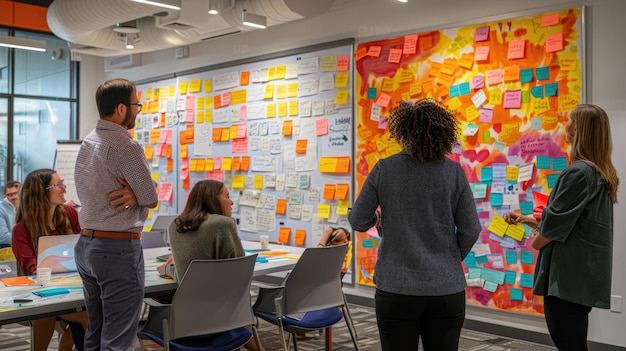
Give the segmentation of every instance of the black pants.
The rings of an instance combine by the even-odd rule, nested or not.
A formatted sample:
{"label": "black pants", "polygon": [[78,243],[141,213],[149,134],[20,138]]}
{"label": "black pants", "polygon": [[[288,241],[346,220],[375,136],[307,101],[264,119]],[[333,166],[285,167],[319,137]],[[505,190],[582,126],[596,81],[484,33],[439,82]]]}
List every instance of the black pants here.
{"label": "black pants", "polygon": [[465,309],[466,303],[464,291],[456,294],[441,296],[414,296],[400,295],[386,292],[376,289],[375,304],[377,321],[381,343],[382,351],[406,351],[417,350],[420,337],[425,351],[458,351],[459,338],[465,317]]}
{"label": "black pants", "polygon": [[544,311],[545,317],[551,338],[559,351],[587,351],[588,314],[591,310],[591,307],[569,302],[553,296],[546,296],[544,299]]}

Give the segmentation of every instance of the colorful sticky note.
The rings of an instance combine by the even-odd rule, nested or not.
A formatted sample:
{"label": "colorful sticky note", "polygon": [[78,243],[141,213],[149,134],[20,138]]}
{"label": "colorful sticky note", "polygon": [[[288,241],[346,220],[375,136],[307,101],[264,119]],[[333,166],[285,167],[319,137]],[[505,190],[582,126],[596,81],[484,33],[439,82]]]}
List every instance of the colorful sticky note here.
{"label": "colorful sticky note", "polygon": [[531,201],[521,201],[520,204],[520,213],[523,215],[528,215],[533,214],[534,208],[534,203]]}
{"label": "colorful sticky note", "polygon": [[518,254],[516,250],[506,250],[505,253],[505,262],[510,265],[513,264],[517,264],[518,260]]}
{"label": "colorful sticky note", "polygon": [[544,98],[543,87],[542,85],[536,85],[538,86],[533,86],[530,91],[532,96],[535,98]]}
{"label": "colorful sticky note", "polygon": [[521,250],[521,258],[520,262],[523,264],[527,264],[532,265],[534,262],[534,252],[532,251],[523,250],[522,252]]}
{"label": "colorful sticky note", "polygon": [[537,80],[541,81],[542,80],[549,80],[549,67],[545,66],[543,67],[538,67],[535,69],[535,73],[537,78]]}
{"label": "colorful sticky note", "polygon": [[506,270],[504,271],[505,275],[505,278],[504,283],[507,284],[514,284],[516,283],[516,279],[517,273],[518,272],[510,270]]}
{"label": "colorful sticky note", "polygon": [[507,57],[507,59],[519,59],[524,58],[525,54],[525,48],[526,40],[524,39],[520,39],[518,40],[513,40],[509,42]]}
{"label": "colorful sticky note", "polygon": [[565,170],[567,167],[567,161],[566,157],[554,157],[552,160],[552,170],[559,171]]}
{"label": "colorful sticky note", "polygon": [[286,199],[278,198],[280,199],[276,199],[276,214],[282,214],[282,215],[286,214],[287,199],[286,201]]}
{"label": "colorful sticky note", "polygon": [[514,288],[510,288],[509,290],[509,294],[510,300],[515,301],[522,301],[523,299],[523,294],[522,289]]}
{"label": "colorful sticky note", "polygon": [[551,34],[546,36],[545,47],[546,52],[553,52],[562,51],[564,46],[563,39],[563,34],[561,33],[554,33],[556,34]]}
{"label": "colorful sticky note", "polygon": [[549,14],[542,16],[541,23],[542,27],[550,26],[559,24],[560,20],[559,13],[552,13],[554,14]]}
{"label": "colorful sticky note", "polygon": [[533,72],[532,68],[528,68],[524,69],[521,69],[520,72],[520,82],[523,83],[527,83],[532,81],[533,77]]}
{"label": "colorful sticky note", "polygon": [[323,195],[323,199],[331,201],[335,200],[335,194],[336,188],[335,184],[325,184],[324,186]]}
{"label": "colorful sticky note", "polygon": [[475,42],[479,42],[488,40],[489,32],[490,28],[487,24],[487,26],[477,27],[474,34],[474,40]]}
{"label": "colorful sticky note", "polygon": [[507,90],[504,94],[504,103],[503,101],[504,108],[520,108],[521,106],[521,98],[522,94],[521,90]]}
{"label": "colorful sticky note", "polygon": [[527,288],[532,288],[533,286],[533,274],[521,273],[520,280],[520,286]]}
{"label": "colorful sticky note", "polygon": [[305,244],[306,234],[306,230],[302,229],[296,229],[295,239],[294,240],[294,244],[300,246],[304,246]]}
{"label": "colorful sticky note", "polygon": [[278,242],[284,244],[289,244],[291,232],[291,228],[285,227],[280,227],[279,231]]}

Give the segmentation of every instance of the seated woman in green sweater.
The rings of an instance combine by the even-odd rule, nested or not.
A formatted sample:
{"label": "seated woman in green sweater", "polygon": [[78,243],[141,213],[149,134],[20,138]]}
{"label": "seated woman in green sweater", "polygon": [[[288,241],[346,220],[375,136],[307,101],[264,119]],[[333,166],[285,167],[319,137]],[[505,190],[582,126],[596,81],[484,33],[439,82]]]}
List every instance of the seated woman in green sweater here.
{"label": "seated woman in green sweater", "polygon": [[[229,192],[222,182],[211,180],[204,180],[199,182],[192,188],[183,211],[172,223],[169,228],[170,242],[173,262],[169,262],[157,268],[160,274],[166,274],[180,282],[192,260],[219,259],[235,258],[244,256],[245,252],[238,234],[236,223],[232,216],[232,201],[229,197]],[[256,351],[257,349],[254,339],[251,339],[245,346],[247,350]]]}

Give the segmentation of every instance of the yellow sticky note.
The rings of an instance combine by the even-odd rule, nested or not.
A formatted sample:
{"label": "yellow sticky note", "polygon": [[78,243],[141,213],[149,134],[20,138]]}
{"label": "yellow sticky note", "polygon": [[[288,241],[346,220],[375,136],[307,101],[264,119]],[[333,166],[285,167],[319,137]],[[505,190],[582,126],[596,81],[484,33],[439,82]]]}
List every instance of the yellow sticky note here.
{"label": "yellow sticky note", "polygon": [[285,84],[281,84],[276,86],[276,98],[278,99],[282,99],[286,98],[287,94],[287,85]]}
{"label": "yellow sticky note", "polygon": [[287,102],[279,102],[278,105],[278,117],[286,117],[288,113],[287,104]]}
{"label": "yellow sticky note", "polygon": [[454,111],[463,105],[462,104],[461,100],[458,97],[455,97],[445,102],[445,105],[452,111]]}
{"label": "yellow sticky note", "polygon": [[346,88],[348,87],[349,79],[349,72],[337,72],[335,76],[335,88]]}
{"label": "yellow sticky note", "polygon": [[349,94],[349,90],[339,90],[336,92],[335,103],[335,104],[340,105],[344,105],[348,103]]}
{"label": "yellow sticky note", "polygon": [[274,85],[268,84],[265,88],[264,99],[273,99],[274,95]]}
{"label": "yellow sticky note", "polygon": [[274,103],[268,103],[266,107],[267,108],[266,115],[267,118],[272,118],[276,117],[276,104]]}
{"label": "yellow sticky note", "polygon": [[337,167],[337,165],[338,159],[334,157],[321,157],[320,160],[318,170],[323,173],[333,173]]}
{"label": "yellow sticky note", "polygon": [[262,189],[263,187],[263,175],[258,174],[254,176],[254,188],[257,189]]}
{"label": "yellow sticky note", "polygon": [[504,219],[504,218],[497,214],[496,215],[495,213],[492,221],[488,227],[488,230],[493,233],[500,237],[503,237],[509,225],[508,224]]}
{"label": "yellow sticky note", "polygon": [[505,233],[508,236],[518,241],[520,241],[524,238],[525,234],[525,230],[523,225],[519,224],[517,225],[509,225]]}
{"label": "yellow sticky note", "polygon": [[207,123],[212,123],[213,121],[213,110],[211,109],[209,110],[205,110],[204,122],[205,121]]}
{"label": "yellow sticky note", "polygon": [[180,158],[187,158],[188,156],[188,151],[187,144],[183,144],[181,145],[180,146]]}
{"label": "yellow sticky note", "polygon": [[230,171],[232,166],[232,157],[223,157],[222,164],[222,169],[226,171]]}
{"label": "yellow sticky note", "polygon": [[239,90],[237,90],[231,91],[231,99],[230,104],[233,105],[238,104],[242,104],[247,102],[247,90],[243,89]]}
{"label": "yellow sticky note", "polygon": [[214,159],[212,158],[207,158],[205,162],[205,171],[213,171],[214,169]]}
{"label": "yellow sticky note", "polygon": [[193,158],[190,161],[189,165],[189,169],[190,171],[195,172],[197,169],[197,159]]}
{"label": "yellow sticky note", "polygon": [[154,153],[154,146],[150,145],[146,145],[144,149],[145,155],[147,160],[152,160]]}
{"label": "yellow sticky note", "polygon": [[245,186],[245,175],[235,174],[232,178],[232,188],[235,189],[243,189]]}
{"label": "yellow sticky note", "polygon": [[322,218],[326,219],[330,218],[331,210],[331,205],[329,204],[318,204],[317,209],[317,213],[316,217],[318,218]]}
{"label": "yellow sticky note", "polygon": [[189,86],[189,92],[192,93],[197,93],[201,91],[202,81],[199,79],[195,79],[197,80],[191,80]]}
{"label": "yellow sticky note", "polygon": [[228,141],[230,136],[230,130],[227,128],[223,128],[221,132],[221,141]]}
{"label": "yellow sticky note", "polygon": [[212,92],[212,80],[208,79],[204,81],[204,91],[205,93]]}
{"label": "yellow sticky note", "polygon": [[298,116],[298,111],[299,113],[298,106],[298,100],[293,100],[289,101],[289,116]]}
{"label": "yellow sticky note", "polygon": [[204,123],[205,121],[205,111],[203,110],[198,110],[196,113],[196,123]]}
{"label": "yellow sticky note", "polygon": [[298,95],[298,83],[290,83],[289,85],[288,83],[287,97],[291,98],[292,97],[297,97]]}
{"label": "yellow sticky note", "polygon": [[520,167],[507,165],[506,168],[506,180],[508,181],[512,181],[517,182],[519,174],[519,168]]}
{"label": "yellow sticky note", "polygon": [[285,79],[286,73],[286,65],[275,66],[275,78],[278,79]]}
{"label": "yellow sticky note", "polygon": [[466,117],[469,122],[471,122],[480,117],[480,113],[476,108],[474,105],[471,105],[466,108]]}
{"label": "yellow sticky note", "polygon": [[179,93],[181,94],[185,94],[187,93],[188,83],[187,81],[181,81],[179,85]]}

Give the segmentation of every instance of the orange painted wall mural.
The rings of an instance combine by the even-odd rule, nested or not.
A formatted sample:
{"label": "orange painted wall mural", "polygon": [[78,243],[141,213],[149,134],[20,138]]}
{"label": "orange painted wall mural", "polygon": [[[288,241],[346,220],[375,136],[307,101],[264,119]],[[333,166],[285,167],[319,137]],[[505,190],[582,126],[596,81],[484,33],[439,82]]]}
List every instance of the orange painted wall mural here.
{"label": "orange painted wall mural", "polygon": [[[358,44],[355,53],[356,83],[356,184],[359,191],[369,171],[378,160],[399,152],[402,148],[390,138],[387,128],[388,112],[401,101],[413,101],[423,98],[431,98],[443,102],[457,117],[461,128],[458,144],[448,157],[462,164],[472,188],[483,230],[478,241],[464,263],[468,284],[467,293],[468,303],[506,310],[536,314],[543,313],[543,300],[532,294],[532,280],[537,253],[531,246],[530,228],[523,226],[509,226],[501,216],[509,210],[531,215],[550,192],[560,173],[569,163],[569,146],[566,141],[564,129],[569,113],[582,99],[583,85],[582,79],[581,10],[576,8],[403,36]],[[355,265],[357,284],[372,285],[379,240],[375,233],[357,233]]]}

